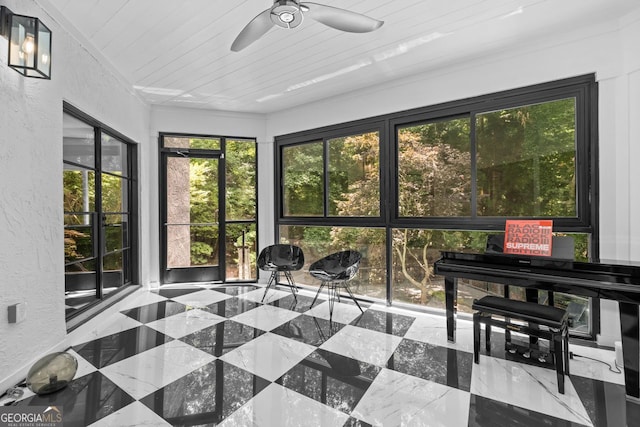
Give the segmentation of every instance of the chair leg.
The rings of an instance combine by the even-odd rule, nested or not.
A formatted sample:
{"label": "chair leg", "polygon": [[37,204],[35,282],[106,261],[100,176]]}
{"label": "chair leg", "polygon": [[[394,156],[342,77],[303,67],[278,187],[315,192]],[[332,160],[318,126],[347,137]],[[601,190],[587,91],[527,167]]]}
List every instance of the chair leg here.
{"label": "chair leg", "polygon": [[314,305],[319,295],[326,283],[327,282],[323,282],[325,281],[321,282],[320,286],[314,298],[310,307],[310,309],[313,308]]}
{"label": "chair leg", "polygon": [[297,303],[297,298],[296,294],[297,292],[297,288],[289,271],[285,271],[284,274],[287,281],[287,283],[294,297],[294,299]]}
{"label": "chair leg", "polygon": [[329,318],[330,324],[332,321],[332,316],[335,302],[336,294],[336,287],[334,283],[329,283],[328,286],[329,304],[330,320]]}
{"label": "chair leg", "polygon": [[269,289],[276,280],[277,272],[275,271],[273,271],[268,282],[263,295],[261,302],[263,302]]}
{"label": "chair leg", "polygon": [[479,364],[479,357],[480,335],[480,316],[479,312],[473,313],[473,333],[474,363]]}
{"label": "chair leg", "polygon": [[345,282],[344,284],[344,286],[351,298],[355,303],[361,312],[364,313],[363,310],[358,302],[355,298],[352,292],[349,287]]}

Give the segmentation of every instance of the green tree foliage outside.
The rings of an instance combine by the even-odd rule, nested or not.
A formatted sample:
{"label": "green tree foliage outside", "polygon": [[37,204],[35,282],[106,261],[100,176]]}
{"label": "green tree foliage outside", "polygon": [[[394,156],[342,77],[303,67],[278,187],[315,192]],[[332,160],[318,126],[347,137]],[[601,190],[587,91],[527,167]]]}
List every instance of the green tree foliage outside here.
{"label": "green tree foliage outside", "polygon": [[[575,103],[573,98],[475,115],[476,159],[472,162],[471,117],[458,117],[399,128],[397,134],[398,159],[397,182],[400,216],[408,218],[486,217],[576,217],[575,150]],[[433,274],[433,263],[439,258],[441,250],[483,252],[489,232],[477,230],[393,229],[392,262],[393,299],[425,305],[444,306],[443,280]],[[377,134],[364,134],[328,140],[328,178],[329,186],[328,216],[379,216],[380,198],[379,164],[375,160],[380,151]],[[309,263],[335,250],[351,248],[365,252],[363,267],[376,266],[359,279],[374,282],[363,288],[374,290],[363,294],[385,298],[378,285],[386,282],[386,234],[382,228],[348,227],[280,226],[282,239],[302,246]],[[285,216],[323,216],[324,206],[323,141],[283,147],[283,165]],[[474,283],[463,289],[459,308],[464,310],[479,293],[499,293],[501,289],[488,284]],[[574,234],[577,260],[587,260],[588,234]],[[477,167],[476,197],[472,197],[472,170],[474,163]]]}

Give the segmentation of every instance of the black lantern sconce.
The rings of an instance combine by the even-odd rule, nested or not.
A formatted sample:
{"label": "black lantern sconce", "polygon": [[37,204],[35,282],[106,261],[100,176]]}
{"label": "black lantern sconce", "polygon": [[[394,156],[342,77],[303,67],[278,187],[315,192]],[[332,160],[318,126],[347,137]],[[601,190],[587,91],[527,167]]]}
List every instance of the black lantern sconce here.
{"label": "black lantern sconce", "polygon": [[51,32],[38,18],[14,14],[6,6],[0,6],[0,35],[8,39],[9,43],[8,54],[8,66],[12,68],[24,76],[45,79],[51,79],[51,59],[52,37]]}

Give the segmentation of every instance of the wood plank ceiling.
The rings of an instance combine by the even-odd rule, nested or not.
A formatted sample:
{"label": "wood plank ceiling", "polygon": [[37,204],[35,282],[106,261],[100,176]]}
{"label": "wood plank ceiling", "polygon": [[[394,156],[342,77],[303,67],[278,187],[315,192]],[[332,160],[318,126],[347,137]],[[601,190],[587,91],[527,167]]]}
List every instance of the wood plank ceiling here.
{"label": "wood plank ceiling", "polygon": [[230,46],[236,36],[253,17],[273,4],[270,0],[39,0],[54,7],[67,24],[72,24],[92,48],[100,52],[150,104],[261,113],[285,110],[302,104],[410,75],[453,65],[516,45],[532,45],[559,33],[616,19],[638,7],[638,0],[317,0],[315,2],[359,12],[386,22],[378,31],[362,34],[344,33],[308,19],[294,30],[272,29],[261,39],[240,52],[230,52]]}

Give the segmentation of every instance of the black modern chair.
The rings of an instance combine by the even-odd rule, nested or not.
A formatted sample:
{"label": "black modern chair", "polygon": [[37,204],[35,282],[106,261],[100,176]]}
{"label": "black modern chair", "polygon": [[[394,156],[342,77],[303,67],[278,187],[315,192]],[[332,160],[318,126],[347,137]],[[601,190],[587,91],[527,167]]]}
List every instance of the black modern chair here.
{"label": "black modern chair", "polygon": [[321,284],[311,305],[312,308],[322,290],[326,285],[329,299],[330,321],[332,316],[335,300],[340,301],[340,296],[339,289],[344,288],[362,313],[363,310],[353,295],[347,283],[357,274],[362,256],[359,252],[351,250],[344,251],[331,254],[313,263],[309,268],[310,275],[320,280]]}
{"label": "black modern chair", "polygon": [[290,288],[295,300],[297,301],[296,295],[297,289],[292,276],[290,272],[300,270],[304,264],[304,255],[302,249],[294,245],[280,244],[276,244],[265,247],[259,255],[257,262],[259,269],[272,272],[262,299],[263,302],[270,287],[279,284],[279,279],[280,273],[284,273],[287,283]]}

